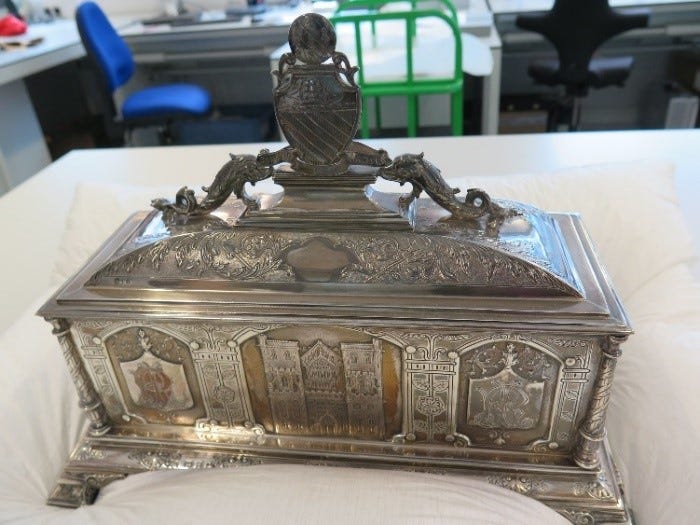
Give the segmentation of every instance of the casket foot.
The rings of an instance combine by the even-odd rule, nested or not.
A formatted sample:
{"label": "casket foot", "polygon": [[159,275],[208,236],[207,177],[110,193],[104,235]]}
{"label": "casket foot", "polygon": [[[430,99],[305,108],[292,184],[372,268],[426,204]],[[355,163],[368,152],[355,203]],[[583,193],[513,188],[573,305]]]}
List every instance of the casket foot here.
{"label": "casket foot", "polygon": [[82,472],[68,471],[68,468],[59,479],[47,499],[47,504],[67,508],[77,508],[83,505],[91,505],[96,499],[100,489],[109,483],[113,481],[125,478],[127,474],[119,473],[95,472]]}

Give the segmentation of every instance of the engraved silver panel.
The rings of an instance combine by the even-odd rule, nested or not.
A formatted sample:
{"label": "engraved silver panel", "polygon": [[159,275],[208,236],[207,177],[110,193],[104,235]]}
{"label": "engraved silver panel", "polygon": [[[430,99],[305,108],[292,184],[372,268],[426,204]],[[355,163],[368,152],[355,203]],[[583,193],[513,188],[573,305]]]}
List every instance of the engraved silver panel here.
{"label": "engraved silver panel", "polygon": [[381,367],[382,363],[382,349],[380,340],[375,339],[370,343],[342,342],[333,348],[319,338],[306,346],[299,341],[276,340],[261,334],[258,341],[262,353],[272,415],[277,433],[383,438],[385,434],[385,417]]}
{"label": "engraved silver panel", "polygon": [[459,363],[457,354],[440,345],[441,340],[438,334],[413,334],[399,334],[411,342],[404,346],[403,368],[404,376],[404,434],[394,437],[395,441],[423,442],[434,443],[438,442],[451,443],[455,441],[455,391]]}
{"label": "engraved silver panel", "polygon": [[303,432],[309,425],[299,352],[299,343],[295,341],[268,340],[267,336],[259,336],[258,340],[263,356],[270,403],[277,433],[296,433]]}
{"label": "engraved silver panel", "polygon": [[377,439],[381,439],[385,435],[384,399],[381,367],[382,363],[382,349],[380,340],[375,338],[372,343],[341,343],[341,350],[345,375],[345,384],[349,431],[351,435]]}

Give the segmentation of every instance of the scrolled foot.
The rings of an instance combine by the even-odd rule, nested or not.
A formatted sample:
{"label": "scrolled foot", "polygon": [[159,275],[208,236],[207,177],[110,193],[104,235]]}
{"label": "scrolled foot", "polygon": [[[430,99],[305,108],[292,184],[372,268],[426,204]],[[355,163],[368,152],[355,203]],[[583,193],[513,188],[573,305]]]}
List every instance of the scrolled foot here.
{"label": "scrolled foot", "polygon": [[47,499],[47,504],[67,508],[77,508],[83,505],[88,505],[93,503],[97,496],[99,488],[89,486],[84,480],[60,478]]}
{"label": "scrolled foot", "polygon": [[243,191],[241,198],[246,205],[249,210],[259,210],[260,204],[258,200],[254,197],[250,196],[247,192]]}

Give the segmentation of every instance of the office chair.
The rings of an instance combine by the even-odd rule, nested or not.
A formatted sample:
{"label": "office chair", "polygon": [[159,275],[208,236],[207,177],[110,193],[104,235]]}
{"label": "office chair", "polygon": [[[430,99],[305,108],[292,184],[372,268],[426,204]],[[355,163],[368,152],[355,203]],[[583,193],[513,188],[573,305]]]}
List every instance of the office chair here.
{"label": "office chair", "polygon": [[108,130],[116,128],[124,136],[130,137],[132,130],[137,127],[160,126],[162,143],[170,142],[170,125],[177,120],[206,117],[211,111],[211,97],[206,90],[196,85],[180,83],[160,85],[137,90],[126,97],[119,111],[115,105],[113,95],[116,90],[127,83],[133,75],[135,66],[130,50],[111,24],[99,6],[93,2],[85,2],[78,6],[76,13],[76,20],[80,36],[89,58],[97,68],[104,89],[102,94],[108,115],[106,115]]}
{"label": "office chair", "polygon": [[631,29],[645,27],[648,23],[648,13],[638,12],[625,14],[614,11],[609,5],[607,0],[556,0],[551,10],[545,13],[519,15],[516,19],[516,25],[521,28],[542,34],[556,49],[558,59],[546,59],[533,61],[528,68],[528,74],[536,83],[551,86],[564,85],[565,96],[556,101],[548,115],[548,131],[556,131],[561,123],[567,124],[570,131],[579,129],[582,98],[587,95],[590,88],[599,89],[614,85],[622,87],[629,75],[634,62],[633,57],[627,56],[593,58],[595,51],[605,42],[615,36]]}
{"label": "office chair", "polygon": [[[345,23],[354,24],[355,48],[359,70],[358,75],[358,82],[362,89],[362,111],[360,123],[360,136],[367,139],[370,135],[369,120],[367,110],[367,100],[375,97],[375,119],[377,129],[381,128],[380,97],[389,96],[405,96],[407,100],[407,136],[416,137],[419,125],[419,96],[430,94],[448,94],[450,98],[451,131],[453,135],[461,135],[463,131],[463,84],[462,61],[462,42],[455,9],[448,0],[435,0],[445,6],[444,12],[436,9],[418,9],[417,4],[422,0],[411,0],[412,9],[379,11],[380,7],[402,0],[349,0],[340,4],[330,21],[336,26]],[[366,78],[363,69],[363,49],[367,46],[367,42],[363,41],[361,27],[362,23],[371,23],[372,33],[370,46],[375,47],[376,23],[384,21],[405,21],[406,33],[405,45],[407,66],[404,78],[396,80],[374,80]],[[454,39],[454,55],[451,59],[452,63],[450,75],[445,78],[418,78],[414,73],[414,56],[412,44],[418,35],[419,27],[418,21],[428,19],[441,20]]]}

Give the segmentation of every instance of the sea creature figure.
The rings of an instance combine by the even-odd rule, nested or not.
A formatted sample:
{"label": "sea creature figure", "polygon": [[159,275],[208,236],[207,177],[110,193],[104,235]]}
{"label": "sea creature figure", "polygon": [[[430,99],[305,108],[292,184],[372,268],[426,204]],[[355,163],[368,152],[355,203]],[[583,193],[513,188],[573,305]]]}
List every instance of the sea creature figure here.
{"label": "sea creature figure", "polygon": [[245,186],[246,182],[255,183],[271,177],[274,171],[272,166],[261,164],[254,155],[230,155],[231,159],[220,169],[211,185],[202,187],[202,190],[208,194],[198,202],[193,191],[186,186],[182,187],[177,193],[174,202],[164,198],[154,199],[150,204],[155,208],[168,213],[180,215],[193,216],[205,215],[222,205],[232,193],[238,198],[243,200],[249,209],[259,209],[258,201],[246,193]]}

